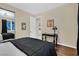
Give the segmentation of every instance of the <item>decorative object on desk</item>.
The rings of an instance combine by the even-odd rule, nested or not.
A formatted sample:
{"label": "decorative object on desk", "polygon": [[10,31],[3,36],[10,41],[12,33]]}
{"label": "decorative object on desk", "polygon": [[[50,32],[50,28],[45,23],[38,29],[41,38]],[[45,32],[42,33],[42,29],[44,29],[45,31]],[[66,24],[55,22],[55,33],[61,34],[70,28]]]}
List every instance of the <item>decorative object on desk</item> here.
{"label": "decorative object on desk", "polygon": [[55,26],[54,25],[53,30],[57,30],[57,27]]}
{"label": "decorative object on desk", "polygon": [[26,30],[26,23],[24,21],[21,25],[22,30]]}
{"label": "decorative object on desk", "polygon": [[49,19],[47,22],[47,27],[54,27],[54,19]]}
{"label": "decorative object on desk", "polygon": [[54,33],[55,35],[56,33],[57,27],[55,26],[53,27]]}

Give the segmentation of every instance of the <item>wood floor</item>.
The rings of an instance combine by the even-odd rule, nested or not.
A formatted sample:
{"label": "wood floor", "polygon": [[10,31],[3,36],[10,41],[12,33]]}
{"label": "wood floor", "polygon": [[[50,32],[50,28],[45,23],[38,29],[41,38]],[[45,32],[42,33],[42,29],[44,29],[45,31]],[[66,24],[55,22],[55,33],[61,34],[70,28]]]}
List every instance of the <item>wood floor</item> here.
{"label": "wood floor", "polygon": [[56,50],[58,56],[77,56],[77,50],[73,48],[68,47],[60,45],[57,45]]}

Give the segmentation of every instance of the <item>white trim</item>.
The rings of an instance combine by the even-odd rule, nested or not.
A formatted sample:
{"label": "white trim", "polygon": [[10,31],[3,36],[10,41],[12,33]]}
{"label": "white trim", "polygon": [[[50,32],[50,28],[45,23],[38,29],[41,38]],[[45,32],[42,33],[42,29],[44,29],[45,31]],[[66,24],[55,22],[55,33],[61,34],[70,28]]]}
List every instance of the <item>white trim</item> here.
{"label": "white trim", "polygon": [[61,43],[57,43],[60,45],[61,45],[73,48],[77,49],[76,46],[73,46]]}

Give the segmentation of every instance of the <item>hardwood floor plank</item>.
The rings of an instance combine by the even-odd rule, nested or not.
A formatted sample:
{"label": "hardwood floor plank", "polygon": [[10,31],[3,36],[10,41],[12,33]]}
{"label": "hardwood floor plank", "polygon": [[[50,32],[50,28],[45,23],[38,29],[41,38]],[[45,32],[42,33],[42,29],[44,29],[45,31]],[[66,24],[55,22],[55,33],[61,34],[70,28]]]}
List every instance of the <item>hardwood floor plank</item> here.
{"label": "hardwood floor plank", "polygon": [[58,56],[77,56],[77,50],[73,48],[68,47],[60,45],[57,45],[56,50]]}

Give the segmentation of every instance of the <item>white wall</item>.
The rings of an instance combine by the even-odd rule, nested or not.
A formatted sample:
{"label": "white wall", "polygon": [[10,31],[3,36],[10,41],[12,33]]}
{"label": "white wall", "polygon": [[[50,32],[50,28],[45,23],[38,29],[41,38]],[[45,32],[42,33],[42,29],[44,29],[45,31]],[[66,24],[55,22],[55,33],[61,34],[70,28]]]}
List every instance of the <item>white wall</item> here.
{"label": "white wall", "polygon": [[77,40],[77,32],[78,34],[77,29],[77,15],[78,11],[77,13],[78,4],[72,3],[74,4],[66,4],[57,8],[50,10],[46,12],[42,13],[36,16],[42,16],[42,20],[41,18],[42,22],[41,21],[42,25],[42,33],[49,33],[53,32],[52,28],[48,28],[47,25],[47,20],[51,18],[53,18],[55,20],[55,24],[58,28],[58,36],[59,34],[58,42],[61,44],[71,47],[76,48]]}

